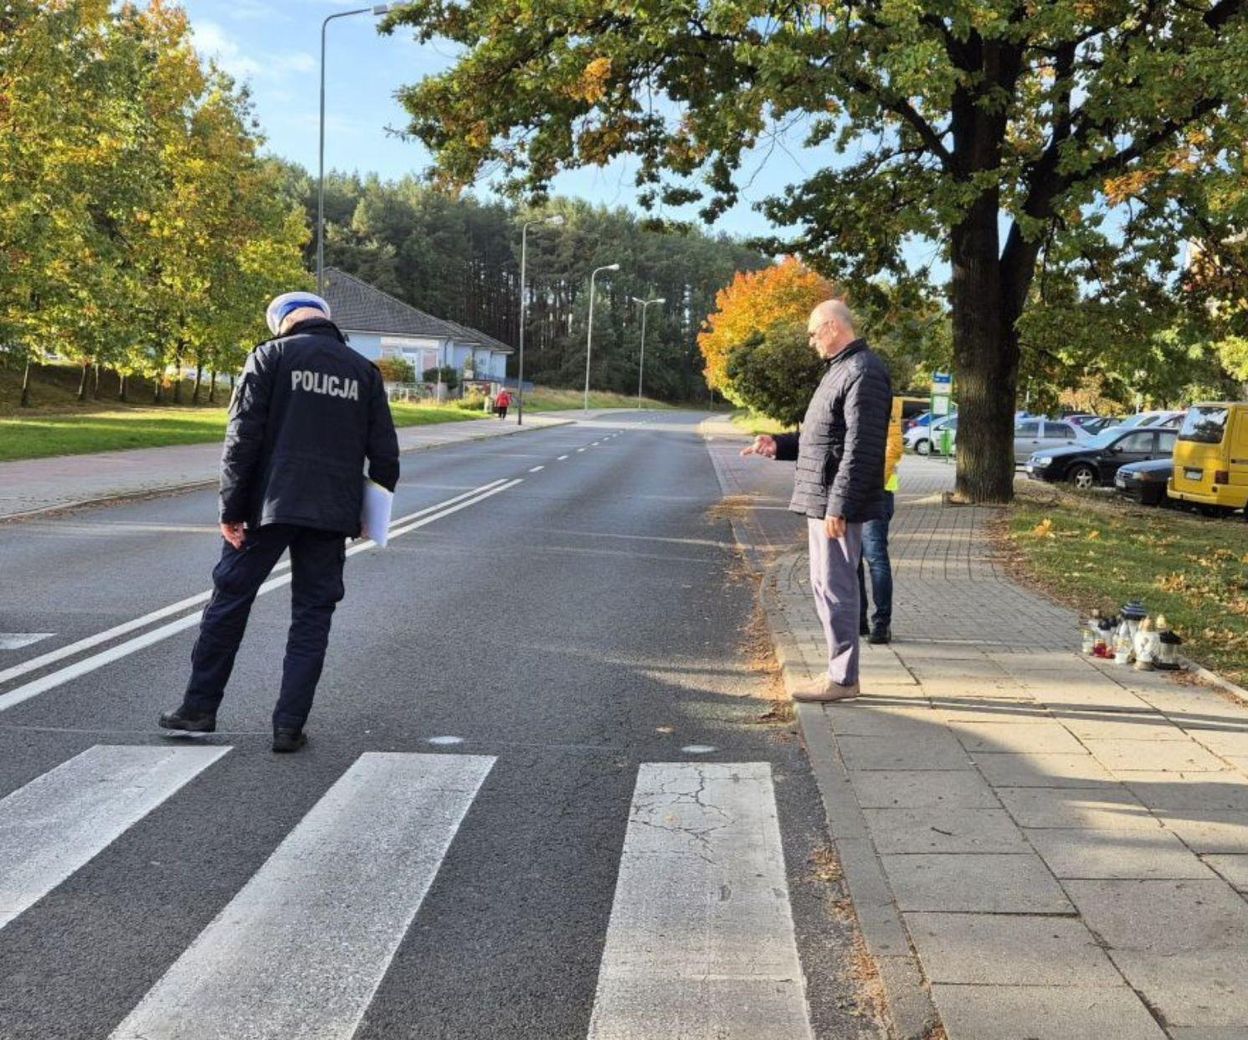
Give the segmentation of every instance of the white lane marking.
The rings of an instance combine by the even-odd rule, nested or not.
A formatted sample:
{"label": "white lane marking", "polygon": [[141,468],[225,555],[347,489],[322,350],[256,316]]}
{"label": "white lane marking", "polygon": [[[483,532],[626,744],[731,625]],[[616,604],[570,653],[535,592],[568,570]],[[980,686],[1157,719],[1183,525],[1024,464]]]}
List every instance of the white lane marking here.
{"label": "white lane marking", "polygon": [[[211,597],[211,591],[205,591],[95,634],[0,671],[0,684],[131,632],[145,627],[153,622],[206,602]],[[451,498],[391,522],[392,527],[467,498],[506,482],[501,479]],[[272,573],[279,574],[289,570],[291,563],[287,560],[276,565]],[[0,711],[5,702],[0,697]]]}
{"label": "white lane marking", "polygon": [[748,1037],[752,1040],[812,1040],[804,982],[796,947],[771,772],[768,763],[644,763],[639,770],[589,1028],[589,1040],[675,1040],[688,1037]]}
{"label": "white lane marking", "polygon": [[[515,478],[471,499],[445,509],[424,518],[416,522],[396,529],[392,529],[390,535],[391,540],[466,508],[475,505],[488,498],[523,483],[523,478]],[[369,541],[355,545],[346,551],[348,556],[371,547],[375,544]]]}
{"label": "white lane marking", "polygon": [[495,759],[483,756],[369,752],[362,755],[311,810],[246,885],[165,974],[112,1035],[112,1040],[331,1040],[352,1038],[423,900],[460,825]]}
{"label": "white lane marking", "polygon": [[0,650],[17,650],[34,644],[50,637],[56,633],[0,633]]}
{"label": "white lane marking", "polygon": [[568,459],[570,455],[564,455],[558,456],[557,461],[564,461]]}
{"label": "white lane marking", "polygon": [[[0,695],[0,712],[169,637],[197,624],[201,615],[196,612],[170,622]],[[489,490],[445,508],[432,507],[400,519],[399,523],[423,514],[423,518],[398,528],[391,526],[391,540],[473,505],[523,482],[521,477],[493,487]],[[287,573],[268,580],[259,587],[258,596],[290,583],[293,575]],[[345,551],[348,557],[376,546],[372,540],[356,542]],[[206,600],[211,593],[206,593],[194,600]]]}
{"label": "white lane marking", "polygon": [[576,449],[576,453],[581,453],[587,450],[583,447],[581,447]]}
{"label": "white lane marking", "polygon": [[183,747],[96,745],[18,789],[0,802],[0,929],[26,910],[230,749],[222,746]]}
{"label": "white lane marking", "polygon": [[545,468],[543,465],[539,465],[532,468],[527,472],[532,473],[536,473],[541,471]]}
{"label": "white lane marking", "polygon": [[427,743],[434,745],[456,745],[464,742],[464,738],[452,735],[445,735],[428,738]]}
{"label": "white lane marking", "polygon": [[694,754],[709,754],[718,750],[715,746],[707,745],[695,745],[683,746],[680,750],[685,753]]}

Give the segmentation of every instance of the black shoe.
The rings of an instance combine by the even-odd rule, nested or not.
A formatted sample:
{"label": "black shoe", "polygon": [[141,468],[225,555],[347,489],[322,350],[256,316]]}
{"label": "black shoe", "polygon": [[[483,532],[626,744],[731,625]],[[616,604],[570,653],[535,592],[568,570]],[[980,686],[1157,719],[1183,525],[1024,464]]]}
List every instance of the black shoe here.
{"label": "black shoe", "polygon": [[889,626],[885,625],[876,625],[870,632],[868,638],[868,642],[873,645],[889,644],[891,641],[891,630]]}
{"label": "black shoe", "polygon": [[306,735],[299,729],[279,728],[274,731],[272,746],[272,751],[280,753],[290,753],[295,752],[304,747],[307,742]]}
{"label": "black shoe", "polygon": [[159,718],[158,723],[161,728],[194,733],[213,733],[216,728],[215,712],[207,711],[196,711],[183,706],[171,712],[162,713]]}
{"label": "black shoe", "polygon": [[869,636],[871,633],[871,627],[866,619],[860,621],[859,635],[863,637]]}

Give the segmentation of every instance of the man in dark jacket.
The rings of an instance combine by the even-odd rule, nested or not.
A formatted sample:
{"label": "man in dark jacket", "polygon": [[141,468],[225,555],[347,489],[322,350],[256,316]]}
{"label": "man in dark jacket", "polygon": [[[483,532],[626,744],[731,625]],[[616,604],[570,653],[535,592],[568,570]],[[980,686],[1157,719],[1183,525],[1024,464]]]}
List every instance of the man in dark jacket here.
{"label": "man in dark jacket", "polygon": [[792,691],[795,701],[830,701],[852,698],[859,694],[859,590],[857,570],[861,554],[863,522],[884,517],[883,473],[892,397],[891,382],[885,365],[855,333],[852,316],[843,302],[832,299],[816,306],[807,324],[811,345],[829,364],[805,414],[800,433],[758,437],[742,454],[796,461],[795,486],[789,509],[807,517],[812,592],[828,645],[828,672]]}
{"label": "man in dark jacket", "polygon": [[273,751],[297,751],[306,741],[303,731],[322,669],[335,604],[342,599],[346,538],[360,535],[364,459],[368,460],[370,478],[393,492],[399,477],[398,445],[380,370],[350,347],[331,320],[328,303],[311,293],[287,293],[271,302],[266,318],[276,338],[256,347],[249,357],[230,406],[222,463],[219,522],[224,541],[221,558],[213,572],[214,592],[204,612],[192,657],[192,672],[181,707],[160,717],[161,728],[211,733],[255,595],[285,550],[289,550],[292,570],[292,622],[287,642],[280,695],[273,716]]}

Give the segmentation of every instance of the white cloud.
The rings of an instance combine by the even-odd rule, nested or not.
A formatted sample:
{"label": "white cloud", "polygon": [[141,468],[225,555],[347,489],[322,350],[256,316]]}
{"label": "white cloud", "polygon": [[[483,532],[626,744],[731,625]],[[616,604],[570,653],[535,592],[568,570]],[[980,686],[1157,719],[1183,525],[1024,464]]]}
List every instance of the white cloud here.
{"label": "white cloud", "polygon": [[316,71],[318,64],[313,56],[305,52],[283,53],[262,62],[245,53],[240,45],[217,23],[210,21],[193,22],[192,33],[195,47],[204,58],[213,59],[229,74],[239,80],[262,80],[273,83],[281,82],[293,75],[306,75]]}

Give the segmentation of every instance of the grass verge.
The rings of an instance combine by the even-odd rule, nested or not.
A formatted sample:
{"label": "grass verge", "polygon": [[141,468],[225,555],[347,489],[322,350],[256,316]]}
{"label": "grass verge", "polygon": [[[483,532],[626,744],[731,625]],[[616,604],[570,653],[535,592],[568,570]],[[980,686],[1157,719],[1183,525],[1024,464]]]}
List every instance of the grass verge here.
{"label": "grass verge", "polygon": [[733,413],[731,421],[736,428],[742,432],[753,436],[786,432],[791,432],[792,428],[784,425],[771,418],[745,410]]}
{"label": "grass verge", "polygon": [[[79,413],[60,412],[0,419],[0,461],[219,441],[223,437],[227,411],[223,408],[154,408],[128,407],[123,409]],[[453,408],[395,403],[392,408],[395,424],[400,427],[446,422],[469,421],[483,417]]]}
{"label": "grass verge", "polygon": [[1138,507],[1099,495],[1086,496],[1055,489],[1019,485],[1017,497],[999,532],[1017,576],[1083,612],[1095,607],[1115,611],[1130,598],[1140,598],[1153,615],[1162,613],[1184,639],[1183,653],[1234,682],[1248,682],[1248,525],[1241,519],[1207,519],[1169,509]]}
{"label": "grass verge", "polygon": [[[524,407],[526,411],[538,412],[579,409],[585,404],[583,391],[571,389],[558,389],[539,386],[524,395]],[[636,409],[638,401],[636,396],[609,392],[590,392],[589,399],[589,409]],[[642,406],[647,409],[670,410],[674,407],[667,403],[643,397]]]}

